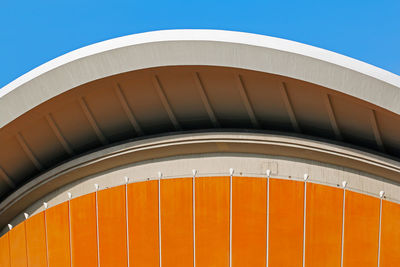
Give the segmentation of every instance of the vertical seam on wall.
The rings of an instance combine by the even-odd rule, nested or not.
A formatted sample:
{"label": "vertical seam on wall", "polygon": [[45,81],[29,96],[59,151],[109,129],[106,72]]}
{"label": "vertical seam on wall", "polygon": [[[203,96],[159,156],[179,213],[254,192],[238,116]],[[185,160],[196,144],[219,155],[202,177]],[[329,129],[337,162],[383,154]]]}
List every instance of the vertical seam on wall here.
{"label": "vertical seam on wall", "polygon": [[230,184],[229,182],[230,188],[230,203],[229,212],[230,220],[229,229],[229,266],[231,267],[232,265],[232,185],[233,175],[230,175]]}
{"label": "vertical seam on wall", "polygon": [[193,175],[192,184],[192,204],[193,228],[193,267],[197,266],[196,265],[196,236],[195,231],[196,231],[195,214],[196,216],[195,209],[195,196],[196,198],[195,191],[195,175]]}
{"label": "vertical seam on wall", "polygon": [[346,190],[344,187],[343,192],[343,197],[342,214],[342,229],[341,246],[341,267],[343,267],[344,253],[344,239],[345,221],[345,210]]}
{"label": "vertical seam on wall", "polygon": [[68,201],[68,216],[69,232],[69,242],[70,258],[70,265],[71,267],[73,266],[72,245],[72,241],[71,224],[71,219],[70,202],[70,198]]}
{"label": "vertical seam on wall", "polygon": [[48,243],[48,239],[47,222],[47,211],[45,208],[44,213],[44,219],[45,229],[45,233],[46,249],[46,255],[47,267],[49,267],[49,254]]}
{"label": "vertical seam on wall", "polygon": [[303,257],[302,262],[303,260],[302,266],[305,267],[305,257],[306,237],[306,217],[307,199],[307,179],[304,183],[304,204],[303,221]]}
{"label": "vertical seam on wall", "polygon": [[95,197],[95,201],[96,219],[96,223],[97,245],[97,256],[98,266],[100,267],[100,256],[99,239],[99,231],[98,208],[98,192],[96,188]]}
{"label": "vertical seam on wall", "polygon": [[161,240],[162,242],[161,237],[161,176],[158,181],[158,219],[159,243],[159,266],[161,267],[162,265],[162,261]]}
{"label": "vertical seam on wall", "polygon": [[128,187],[127,189],[128,184],[126,184],[125,187],[125,203],[126,221],[126,238],[127,256],[127,266],[129,267],[130,265],[130,255],[129,248],[130,250],[129,243],[129,226],[128,209]]}
{"label": "vertical seam on wall", "polygon": [[267,223],[266,221],[266,266],[268,267],[269,263],[268,260],[269,262],[269,196],[270,192],[269,187],[269,177],[267,177],[267,203],[266,219]]}
{"label": "vertical seam on wall", "polygon": [[380,198],[380,207],[379,224],[379,229],[378,246],[378,259],[377,266],[379,267],[380,265],[380,260],[381,244],[381,233],[382,217],[382,198]]}
{"label": "vertical seam on wall", "polygon": [[27,238],[26,223],[26,221],[22,222],[24,223],[25,235],[25,242],[26,248],[25,246],[26,256],[26,261],[27,259],[26,266],[28,267],[29,265],[28,249]]}
{"label": "vertical seam on wall", "polygon": [[127,244],[127,259],[128,267],[130,266],[130,257],[129,248],[130,250],[129,243],[129,225],[128,208],[128,192],[127,183],[125,186],[125,198],[126,216],[126,226]]}

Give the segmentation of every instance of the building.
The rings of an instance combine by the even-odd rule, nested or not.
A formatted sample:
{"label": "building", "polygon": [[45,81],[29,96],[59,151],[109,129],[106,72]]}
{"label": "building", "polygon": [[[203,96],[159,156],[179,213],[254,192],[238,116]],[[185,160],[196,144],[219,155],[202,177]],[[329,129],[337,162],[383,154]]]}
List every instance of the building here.
{"label": "building", "polygon": [[174,30],[138,34],[110,40],[82,48],[55,59],[29,72],[0,90],[0,266],[197,266],[381,266],[400,266],[400,77],[362,62],[324,50],[285,40],[245,33],[207,30]]}

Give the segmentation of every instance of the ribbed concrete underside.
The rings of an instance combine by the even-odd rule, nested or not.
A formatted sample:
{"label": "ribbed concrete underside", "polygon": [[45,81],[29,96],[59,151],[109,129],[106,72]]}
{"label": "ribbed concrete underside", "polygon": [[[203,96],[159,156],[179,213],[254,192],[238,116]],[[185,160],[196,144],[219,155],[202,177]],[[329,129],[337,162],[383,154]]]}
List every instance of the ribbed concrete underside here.
{"label": "ribbed concrete underside", "polygon": [[39,174],[51,169],[59,163],[96,149],[133,138],[144,138],[157,134],[173,133],[205,129],[250,129],[296,133],[308,138],[323,137],[329,142],[339,142],[345,145],[356,145],[362,150],[374,150],[383,155],[398,157],[400,152],[400,117],[386,110],[342,93],[309,83],[285,77],[253,71],[220,67],[191,66],[165,67],[129,72],[94,81],[71,90],[44,103],[0,129],[0,196],[4,197]]}

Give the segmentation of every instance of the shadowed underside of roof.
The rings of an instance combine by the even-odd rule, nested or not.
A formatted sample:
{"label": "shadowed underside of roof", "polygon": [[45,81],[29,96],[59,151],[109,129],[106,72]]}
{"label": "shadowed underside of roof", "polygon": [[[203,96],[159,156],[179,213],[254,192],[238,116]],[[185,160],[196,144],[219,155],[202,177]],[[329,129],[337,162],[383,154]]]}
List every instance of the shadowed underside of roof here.
{"label": "shadowed underside of roof", "polygon": [[400,80],[398,76],[349,58],[331,52],[284,40],[248,34],[219,31],[166,31],[119,38],[83,48],[54,60],[23,76],[4,88],[0,96],[0,199],[31,179],[61,163],[93,150],[127,140],[177,132],[226,129],[268,131],[277,131],[283,134],[295,134],[310,138],[322,138],[328,142],[334,142],[394,158],[400,157],[400,88]]}
{"label": "shadowed underside of roof", "polygon": [[400,133],[400,122],[398,116],[368,103],[323,87],[281,76],[245,70],[219,67],[190,66],[155,68],[121,74],[98,80],[78,87],[48,101],[20,117],[2,129],[0,133],[1,150],[0,155],[0,164],[2,171],[2,194],[4,195],[38,174],[70,158],[104,146],[130,139],[174,132],[213,129],[249,129],[295,133],[313,138],[318,137],[374,150],[394,156],[399,156],[400,147],[398,137]]}

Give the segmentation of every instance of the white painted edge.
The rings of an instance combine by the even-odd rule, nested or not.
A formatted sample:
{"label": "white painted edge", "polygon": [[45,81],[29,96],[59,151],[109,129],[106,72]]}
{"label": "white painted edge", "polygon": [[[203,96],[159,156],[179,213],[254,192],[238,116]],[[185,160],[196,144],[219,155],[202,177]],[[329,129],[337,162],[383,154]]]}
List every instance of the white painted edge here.
{"label": "white painted edge", "polygon": [[196,233],[195,235],[196,229],[196,219],[195,204],[196,206],[195,197],[196,199],[195,186],[197,170],[193,169],[192,171],[193,175],[192,180],[192,224],[193,230],[192,228],[193,234],[193,267],[196,267]]}
{"label": "white painted edge", "polygon": [[97,262],[98,267],[100,267],[100,248],[99,231],[99,224],[98,207],[98,194],[99,186],[100,185],[96,184],[94,186],[96,190],[95,193],[95,202],[96,220],[96,229],[97,253]]}
{"label": "white painted edge", "polygon": [[379,229],[378,246],[378,254],[377,267],[380,267],[381,257],[381,246],[382,228],[382,212],[383,198],[385,193],[384,191],[380,191],[379,195],[380,197],[380,205],[379,222]]}
{"label": "white painted edge", "polygon": [[230,167],[229,172],[230,177],[229,182],[229,224],[229,267],[232,267],[232,221],[233,215],[232,217],[233,206],[233,202],[232,204],[233,199],[232,195],[233,191],[233,179],[234,169]]}
{"label": "white painted edge", "polygon": [[177,30],[164,30],[141,33],[115,38],[83,47],[63,55],[45,63],[23,75],[3,87],[0,91],[0,97],[4,96],[16,88],[29,81],[41,75],[67,63],[89,56],[124,47],[135,45],[158,42],[179,41],[211,41],[242,44],[267,48],[303,55],[350,69],[378,79],[400,88],[400,76],[369,64],[340,54],[323,49],[297,42],[279,38],[249,33],[220,30],[190,29],[179,29]]}
{"label": "white painted edge", "polygon": [[270,266],[269,265],[269,216],[270,210],[269,206],[270,198],[270,180],[271,170],[268,169],[266,172],[267,186],[267,201],[266,206],[267,204],[266,219],[266,259],[266,267]]}
{"label": "white painted edge", "polygon": [[306,246],[306,231],[307,213],[307,183],[309,176],[308,174],[304,174],[303,178],[304,180],[304,191],[303,210],[303,242],[302,247],[303,245],[302,252],[302,266],[305,267],[306,261],[305,262],[306,250],[305,252]]}
{"label": "white painted edge", "polygon": [[[93,80],[124,72],[145,68],[173,65],[208,65],[249,69],[256,71],[266,71],[267,66],[271,67],[268,62],[264,67],[247,65],[240,60],[232,61],[232,56],[219,58],[208,59],[192,57],[185,59],[181,58],[177,61],[166,59],[161,63],[154,60],[153,54],[144,55],[146,64],[141,67],[121,62],[113,62],[121,66],[118,70],[111,65],[101,70],[96,67],[88,65],[105,56],[113,58],[114,53],[121,49],[127,49],[127,55],[139,45],[152,47],[155,43],[162,44],[164,48],[154,53],[167,53],[170,45],[184,44],[179,53],[193,53],[193,42],[198,45],[214,43],[219,46],[236,47],[238,52],[241,48],[246,48],[241,53],[252,52],[262,57],[271,52],[276,54],[283,53],[287,56],[297,55],[298,59],[305,57],[325,68],[323,72],[314,77],[308,77],[302,68],[286,73],[282,70],[268,71],[272,73],[306,81],[311,83],[315,83],[361,99],[389,110],[400,115],[396,100],[400,98],[400,76],[360,61],[333,52],[288,40],[260,35],[247,33],[217,30],[165,30],[131,35],[108,40],[75,50],[48,62],[27,73],[0,89],[0,102],[14,101],[18,94],[25,95],[25,91],[16,93],[16,95],[10,93],[23,86],[23,90],[28,90],[32,94],[40,94],[33,97],[25,96],[23,105],[12,110],[8,110],[1,119],[1,128],[29,110],[54,97],[75,87]],[[53,83],[59,78],[54,70],[58,68],[69,66],[83,69],[91,73],[80,73],[81,77],[70,77],[68,81],[59,81],[59,85],[57,90],[50,88],[41,89],[40,85],[35,84],[35,79],[41,76],[41,83]],[[337,84],[332,84],[330,70],[332,65],[339,67],[338,72],[347,74],[339,79],[354,80],[350,83],[358,84],[355,88]],[[365,92],[362,83],[372,83],[375,79],[380,85]],[[380,93],[380,97],[376,97],[376,90],[385,90]],[[365,81],[362,76],[369,78]]]}
{"label": "white painted edge", "polygon": [[158,225],[159,249],[159,267],[163,266],[162,265],[162,244],[161,225],[161,181],[163,176],[162,172],[159,171],[158,174]]}
{"label": "white painted edge", "polygon": [[124,187],[125,191],[125,208],[126,226],[126,239],[127,257],[127,266],[130,267],[130,250],[129,227],[129,215],[128,196],[128,188],[129,178],[127,177],[125,177],[125,183]]}
{"label": "white painted edge", "polygon": [[346,196],[346,191],[347,181],[343,181],[342,183],[343,189],[343,194],[342,211],[342,225],[341,242],[341,262],[340,266],[343,267],[344,257],[344,248],[345,224],[345,214],[346,202],[345,204]]}

